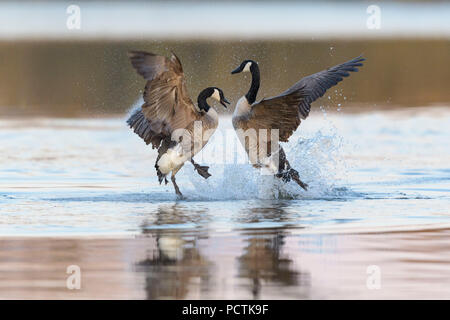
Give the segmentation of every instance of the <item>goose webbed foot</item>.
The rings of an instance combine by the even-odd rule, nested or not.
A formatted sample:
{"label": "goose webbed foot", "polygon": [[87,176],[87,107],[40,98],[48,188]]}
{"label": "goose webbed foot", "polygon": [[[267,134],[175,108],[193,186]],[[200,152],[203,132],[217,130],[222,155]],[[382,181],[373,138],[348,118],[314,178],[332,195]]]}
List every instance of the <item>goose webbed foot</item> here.
{"label": "goose webbed foot", "polygon": [[206,179],[210,177],[211,175],[208,171],[209,167],[207,166],[198,166],[196,169],[197,171],[202,177]]}
{"label": "goose webbed foot", "polygon": [[193,159],[191,159],[191,163],[193,164],[194,168],[202,177],[206,179],[210,177],[211,175],[208,171],[209,167],[207,166],[202,166],[196,163],[195,163]]}
{"label": "goose webbed foot", "polygon": [[186,198],[182,193],[178,191],[177,196],[177,200],[185,200]]}
{"label": "goose webbed foot", "polygon": [[274,175],[278,178],[282,179],[282,181],[286,183],[290,181],[291,179],[291,178],[288,171],[283,171],[285,172],[280,172]]}
{"label": "goose webbed foot", "polygon": [[283,182],[287,183],[288,182],[292,179],[294,181],[302,188],[306,191],[307,191],[308,185],[300,180],[298,172],[294,169],[290,168],[286,171],[277,173],[275,176],[278,178],[281,178]]}

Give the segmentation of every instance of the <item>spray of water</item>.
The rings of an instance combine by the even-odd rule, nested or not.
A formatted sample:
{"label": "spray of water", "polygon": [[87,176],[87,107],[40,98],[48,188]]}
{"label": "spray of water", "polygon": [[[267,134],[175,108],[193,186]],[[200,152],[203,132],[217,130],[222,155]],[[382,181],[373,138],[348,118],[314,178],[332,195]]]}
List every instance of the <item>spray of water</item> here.
{"label": "spray of water", "polygon": [[[190,187],[184,185],[184,193],[189,199],[198,200],[232,200],[255,199],[299,199],[334,198],[342,196],[342,192],[347,192],[345,188],[338,187],[341,178],[345,170],[341,156],[342,138],[332,129],[318,131],[309,138],[292,137],[291,141],[283,145],[291,166],[297,170],[302,180],[309,185],[308,191],[304,191],[294,182],[285,183],[276,177],[269,175],[262,175],[260,171],[247,163],[232,163],[218,164],[213,162],[203,163],[210,166],[209,171],[213,176],[206,180],[201,177],[193,170],[191,165],[186,165],[177,177],[190,182]],[[207,147],[213,149],[216,141],[212,140]]]}

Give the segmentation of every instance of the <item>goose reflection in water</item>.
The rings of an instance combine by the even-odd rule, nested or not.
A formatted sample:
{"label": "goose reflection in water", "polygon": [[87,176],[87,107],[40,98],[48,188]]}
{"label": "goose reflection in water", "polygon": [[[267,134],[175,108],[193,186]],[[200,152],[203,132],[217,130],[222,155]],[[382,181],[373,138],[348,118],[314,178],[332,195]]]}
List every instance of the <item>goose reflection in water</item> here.
{"label": "goose reflection in water", "polygon": [[[179,228],[180,225],[198,224],[202,220],[201,225],[205,226],[204,220],[209,216],[206,210],[187,211],[182,205],[177,204],[172,206],[165,205],[158,208],[155,219],[142,225],[142,234],[154,238],[153,245],[148,249],[146,258],[136,263],[136,270],[145,274],[145,289],[147,299],[160,299],[213,298],[220,292],[226,292],[231,297],[261,298],[265,286],[278,290],[305,288],[309,287],[309,274],[298,269],[296,265],[285,250],[285,237],[290,233],[286,227],[258,229],[246,228],[240,230],[240,236],[231,238],[226,234],[211,238],[208,229]],[[281,203],[274,207],[256,207],[238,212],[238,222],[247,225],[257,224],[266,219],[288,222],[290,217]]]}
{"label": "goose reflection in water", "polygon": [[[206,258],[201,255],[198,249],[197,242],[199,238],[207,237],[207,234],[200,232],[184,231],[170,228],[171,225],[181,225],[195,222],[207,213],[205,210],[188,211],[181,205],[176,204],[172,206],[161,205],[156,213],[156,218],[153,223],[147,222],[142,225],[142,233],[151,236],[155,239],[155,246],[148,250],[146,259],[140,261],[136,264],[137,270],[145,273],[145,289],[147,299],[182,299],[186,297],[189,292],[189,285],[195,279],[200,281],[201,287],[208,287],[208,280],[210,277],[210,268],[212,263]],[[164,229],[152,228],[156,225],[166,226]]]}
{"label": "goose reflection in water", "polygon": [[[296,269],[294,262],[283,249],[285,245],[285,238],[289,233],[286,227],[275,227],[277,228],[257,229],[242,230],[242,234],[247,244],[243,250],[243,254],[237,258],[238,261],[239,277],[250,279],[251,283],[250,287],[253,298],[259,298],[265,284],[270,285],[280,285],[280,287],[299,287],[306,288],[310,286],[310,276],[308,272],[303,271]],[[259,207],[243,210],[240,217],[241,222],[260,223],[267,219],[272,221],[285,222],[289,221],[289,214],[285,211],[283,201],[266,207]]]}

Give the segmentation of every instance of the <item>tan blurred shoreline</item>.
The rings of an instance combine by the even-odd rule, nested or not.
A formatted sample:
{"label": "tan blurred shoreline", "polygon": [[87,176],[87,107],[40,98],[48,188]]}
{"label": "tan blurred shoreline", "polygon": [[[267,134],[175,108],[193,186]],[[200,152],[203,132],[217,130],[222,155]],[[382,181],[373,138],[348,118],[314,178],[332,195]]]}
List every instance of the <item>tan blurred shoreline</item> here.
{"label": "tan blurred shoreline", "polygon": [[261,64],[262,82],[259,98],[279,93],[303,77],[362,54],[368,59],[359,73],[353,74],[315,103],[332,111],[342,105],[342,109],[353,109],[353,105],[373,107],[424,106],[450,102],[450,92],[447,85],[450,81],[450,69],[442,67],[450,63],[450,41],[435,39],[398,39],[344,40],[334,39],[330,40],[267,40],[243,42],[239,41],[131,41],[106,40],[102,41],[0,41],[0,57],[9,63],[3,65],[0,74],[0,116],[96,117],[105,117],[125,113],[139,98],[144,82],[130,67],[126,52],[132,49],[142,49],[164,54],[173,49],[182,60],[192,98],[204,87],[216,85],[224,89],[233,105],[244,92],[249,82],[245,77],[232,77],[228,72],[244,58],[254,58]]}

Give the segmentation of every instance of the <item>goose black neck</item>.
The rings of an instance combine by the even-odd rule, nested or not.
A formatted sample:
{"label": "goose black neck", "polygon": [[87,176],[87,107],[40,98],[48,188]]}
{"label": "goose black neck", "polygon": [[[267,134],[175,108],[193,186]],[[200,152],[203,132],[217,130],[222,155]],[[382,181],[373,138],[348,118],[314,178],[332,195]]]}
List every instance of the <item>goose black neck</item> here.
{"label": "goose black neck", "polygon": [[252,76],[252,80],[250,88],[248,92],[245,96],[248,102],[251,104],[255,102],[256,98],[260,85],[260,74],[258,65],[254,62],[250,68],[250,69]]}
{"label": "goose black neck", "polygon": [[202,111],[208,112],[211,107],[211,106],[208,105],[207,101],[206,101],[209,96],[210,98],[211,93],[209,92],[209,88],[208,88],[206,89],[205,89],[199,93],[197,101],[198,107],[201,111],[204,110]]}

